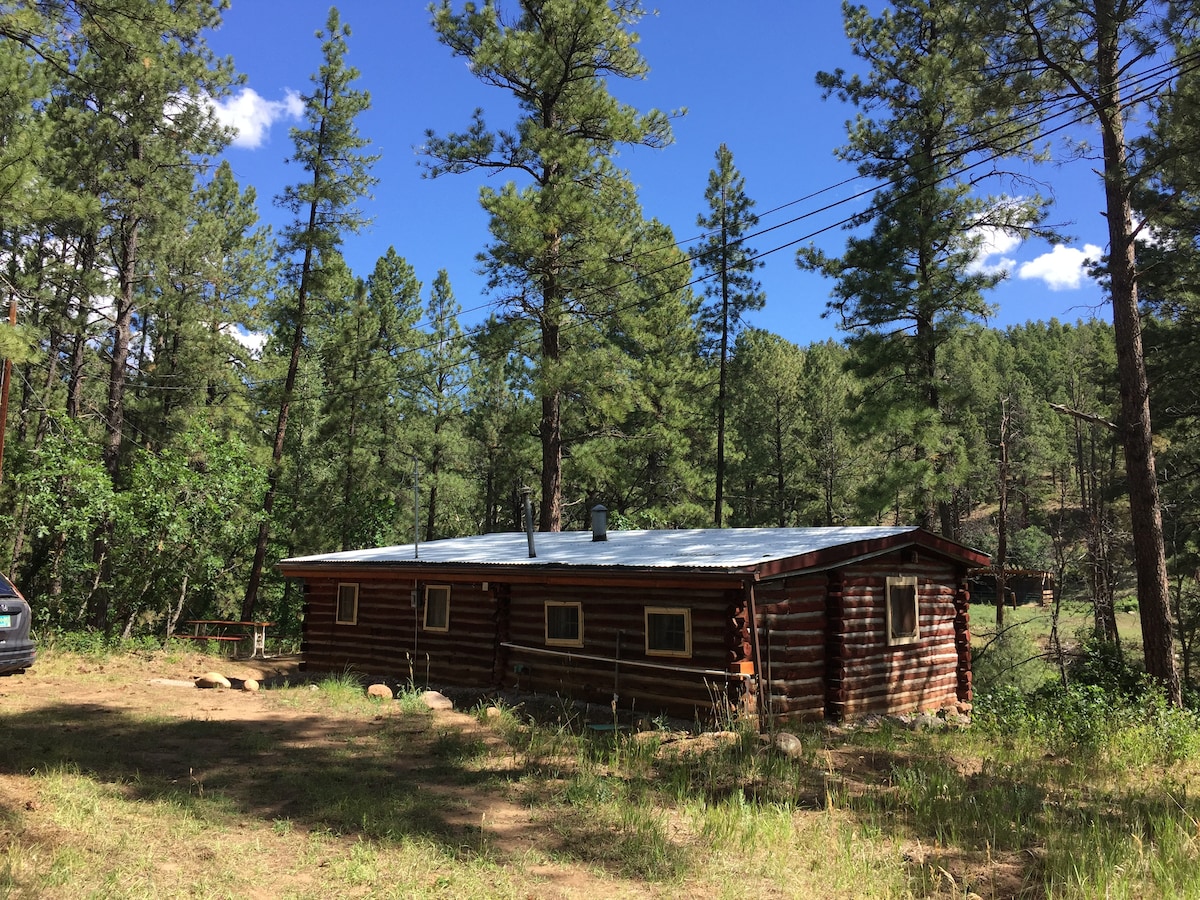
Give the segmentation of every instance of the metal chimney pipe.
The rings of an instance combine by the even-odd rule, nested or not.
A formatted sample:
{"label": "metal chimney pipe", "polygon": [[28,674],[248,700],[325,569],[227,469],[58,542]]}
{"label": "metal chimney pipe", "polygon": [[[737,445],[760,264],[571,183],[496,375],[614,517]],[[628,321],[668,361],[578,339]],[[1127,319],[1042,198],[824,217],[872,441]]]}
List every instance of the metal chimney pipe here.
{"label": "metal chimney pipe", "polygon": [[607,510],[605,506],[598,504],[591,509],[592,533],[592,542],[607,541]]}
{"label": "metal chimney pipe", "polygon": [[526,488],[522,490],[524,506],[524,513],[528,546],[528,554],[529,558],[536,558],[536,551],[534,535],[533,513],[530,493],[530,489]]}

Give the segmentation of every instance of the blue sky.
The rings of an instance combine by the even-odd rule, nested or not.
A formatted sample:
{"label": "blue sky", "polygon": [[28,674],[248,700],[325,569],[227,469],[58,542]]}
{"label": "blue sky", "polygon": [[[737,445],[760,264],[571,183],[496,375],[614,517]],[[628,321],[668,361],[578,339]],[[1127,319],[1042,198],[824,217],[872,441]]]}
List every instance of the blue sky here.
{"label": "blue sky", "polygon": [[[641,109],[688,110],[674,121],[675,144],[665,150],[629,149],[617,160],[638,187],[644,212],[665,222],[685,246],[699,238],[696,216],[705,211],[704,192],[718,145],[728,143],[766,232],[749,243],[766,257],[757,274],[767,295],[767,306],[750,320],[802,345],[839,334],[832,319],[822,318],[831,283],[795,267],[795,246],[814,242],[833,255],[841,252],[846,235],[835,223],[867,203],[867,198],[818,211],[870,187],[861,180],[812,196],[855,175],[852,168],[834,157],[854,110],[834,99],[823,100],[813,77],[820,70],[854,66],[835,0],[662,0],[637,29],[650,72],[643,82],[613,83],[614,94]],[[381,158],[373,171],[380,181],[363,211],[374,220],[366,232],[348,237],[342,250],[355,273],[365,277],[390,245],[413,265],[427,292],[439,268],[447,269],[467,328],[487,314],[475,257],[490,238],[477,195],[484,173],[423,179],[417,150],[428,127],[441,134],[465,128],[475,107],[482,107],[491,127],[511,127],[516,109],[503,91],[480,84],[434,37],[425,0],[344,0],[337,8],[352,30],[347,60],[362,71],[357,86],[371,93],[372,107],[357,123]],[[255,186],[263,219],[277,225],[286,219],[270,200],[303,173],[284,162],[293,150],[287,130],[297,122],[298,98],[321,61],[315,31],[324,25],[330,4],[311,0],[233,0],[220,29],[208,39],[217,54],[230,56],[246,80],[222,106],[222,116],[240,129],[238,140],[225,153],[243,186]],[[1089,160],[1041,166],[1036,173],[1057,201],[1052,217],[1074,239],[1056,249],[1037,241],[1001,243],[984,264],[1004,267],[1011,277],[988,297],[999,309],[990,324],[1000,326],[1053,317],[1066,320],[1108,315],[1100,289],[1082,272],[1082,260],[1100,253],[1105,243],[1102,188]]]}

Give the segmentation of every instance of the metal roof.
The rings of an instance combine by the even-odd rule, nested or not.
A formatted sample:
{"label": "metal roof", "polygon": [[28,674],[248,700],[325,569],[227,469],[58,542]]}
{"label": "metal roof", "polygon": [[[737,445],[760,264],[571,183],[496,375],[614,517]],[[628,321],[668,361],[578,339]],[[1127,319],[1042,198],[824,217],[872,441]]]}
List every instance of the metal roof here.
{"label": "metal roof", "polygon": [[862,542],[892,539],[911,534],[914,540],[924,533],[917,527],[817,527],[809,528],[752,528],[653,530],[609,530],[606,541],[593,541],[591,531],[539,532],[534,535],[536,558],[529,558],[527,536],[524,532],[502,533],[439,540],[420,544],[415,550],[413,544],[297,557],[282,561],[279,565],[300,567],[351,564],[425,565],[430,564],[455,564],[521,566],[565,566],[727,570],[750,567]]}

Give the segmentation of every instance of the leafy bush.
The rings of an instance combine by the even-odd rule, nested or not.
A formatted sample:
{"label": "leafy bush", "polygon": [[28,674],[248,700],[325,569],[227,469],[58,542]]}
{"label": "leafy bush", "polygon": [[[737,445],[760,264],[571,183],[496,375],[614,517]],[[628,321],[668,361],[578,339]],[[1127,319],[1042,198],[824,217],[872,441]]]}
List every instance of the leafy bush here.
{"label": "leafy bush", "polygon": [[1128,659],[1117,644],[1106,640],[1088,626],[1077,632],[1078,650],[1072,656],[1067,668],[1067,678],[1069,682],[1096,686],[1107,692],[1127,697],[1140,693],[1143,687],[1144,673]]}
{"label": "leafy bush", "polygon": [[153,636],[136,636],[123,640],[119,635],[106,635],[103,631],[89,629],[67,630],[47,628],[38,635],[39,649],[49,653],[57,652],[72,653],[92,657],[105,657],[119,653],[143,651],[156,651],[162,649],[162,640]]}
{"label": "leafy bush", "polygon": [[1047,663],[1043,654],[1025,625],[1020,624],[1007,627],[988,638],[982,647],[973,654],[972,668],[975,691],[981,695],[1010,690],[1026,693],[1035,691],[1053,678],[1053,670]]}
{"label": "leafy bush", "polygon": [[1054,755],[1082,761],[1102,756],[1131,767],[1153,763],[1172,763],[1200,754],[1200,719],[1192,711],[1171,706],[1158,686],[1142,678],[1136,690],[1119,694],[1097,684],[1072,683],[1065,688],[1054,682],[1029,695],[1010,687],[978,697],[974,710],[973,727],[1002,739],[1025,739],[1042,745]]}

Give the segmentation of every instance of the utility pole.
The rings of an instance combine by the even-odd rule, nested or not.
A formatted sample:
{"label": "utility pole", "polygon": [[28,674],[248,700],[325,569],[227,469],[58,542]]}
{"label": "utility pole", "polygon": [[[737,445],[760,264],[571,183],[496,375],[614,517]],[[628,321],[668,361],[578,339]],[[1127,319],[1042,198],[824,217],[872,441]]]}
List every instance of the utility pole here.
{"label": "utility pole", "polygon": [[[0,484],[3,480],[4,445],[7,423],[9,394],[12,368],[12,361],[10,357],[6,357],[4,361],[2,376],[0,376]],[[17,317],[17,302],[15,294],[10,294],[9,325],[15,328]]]}

